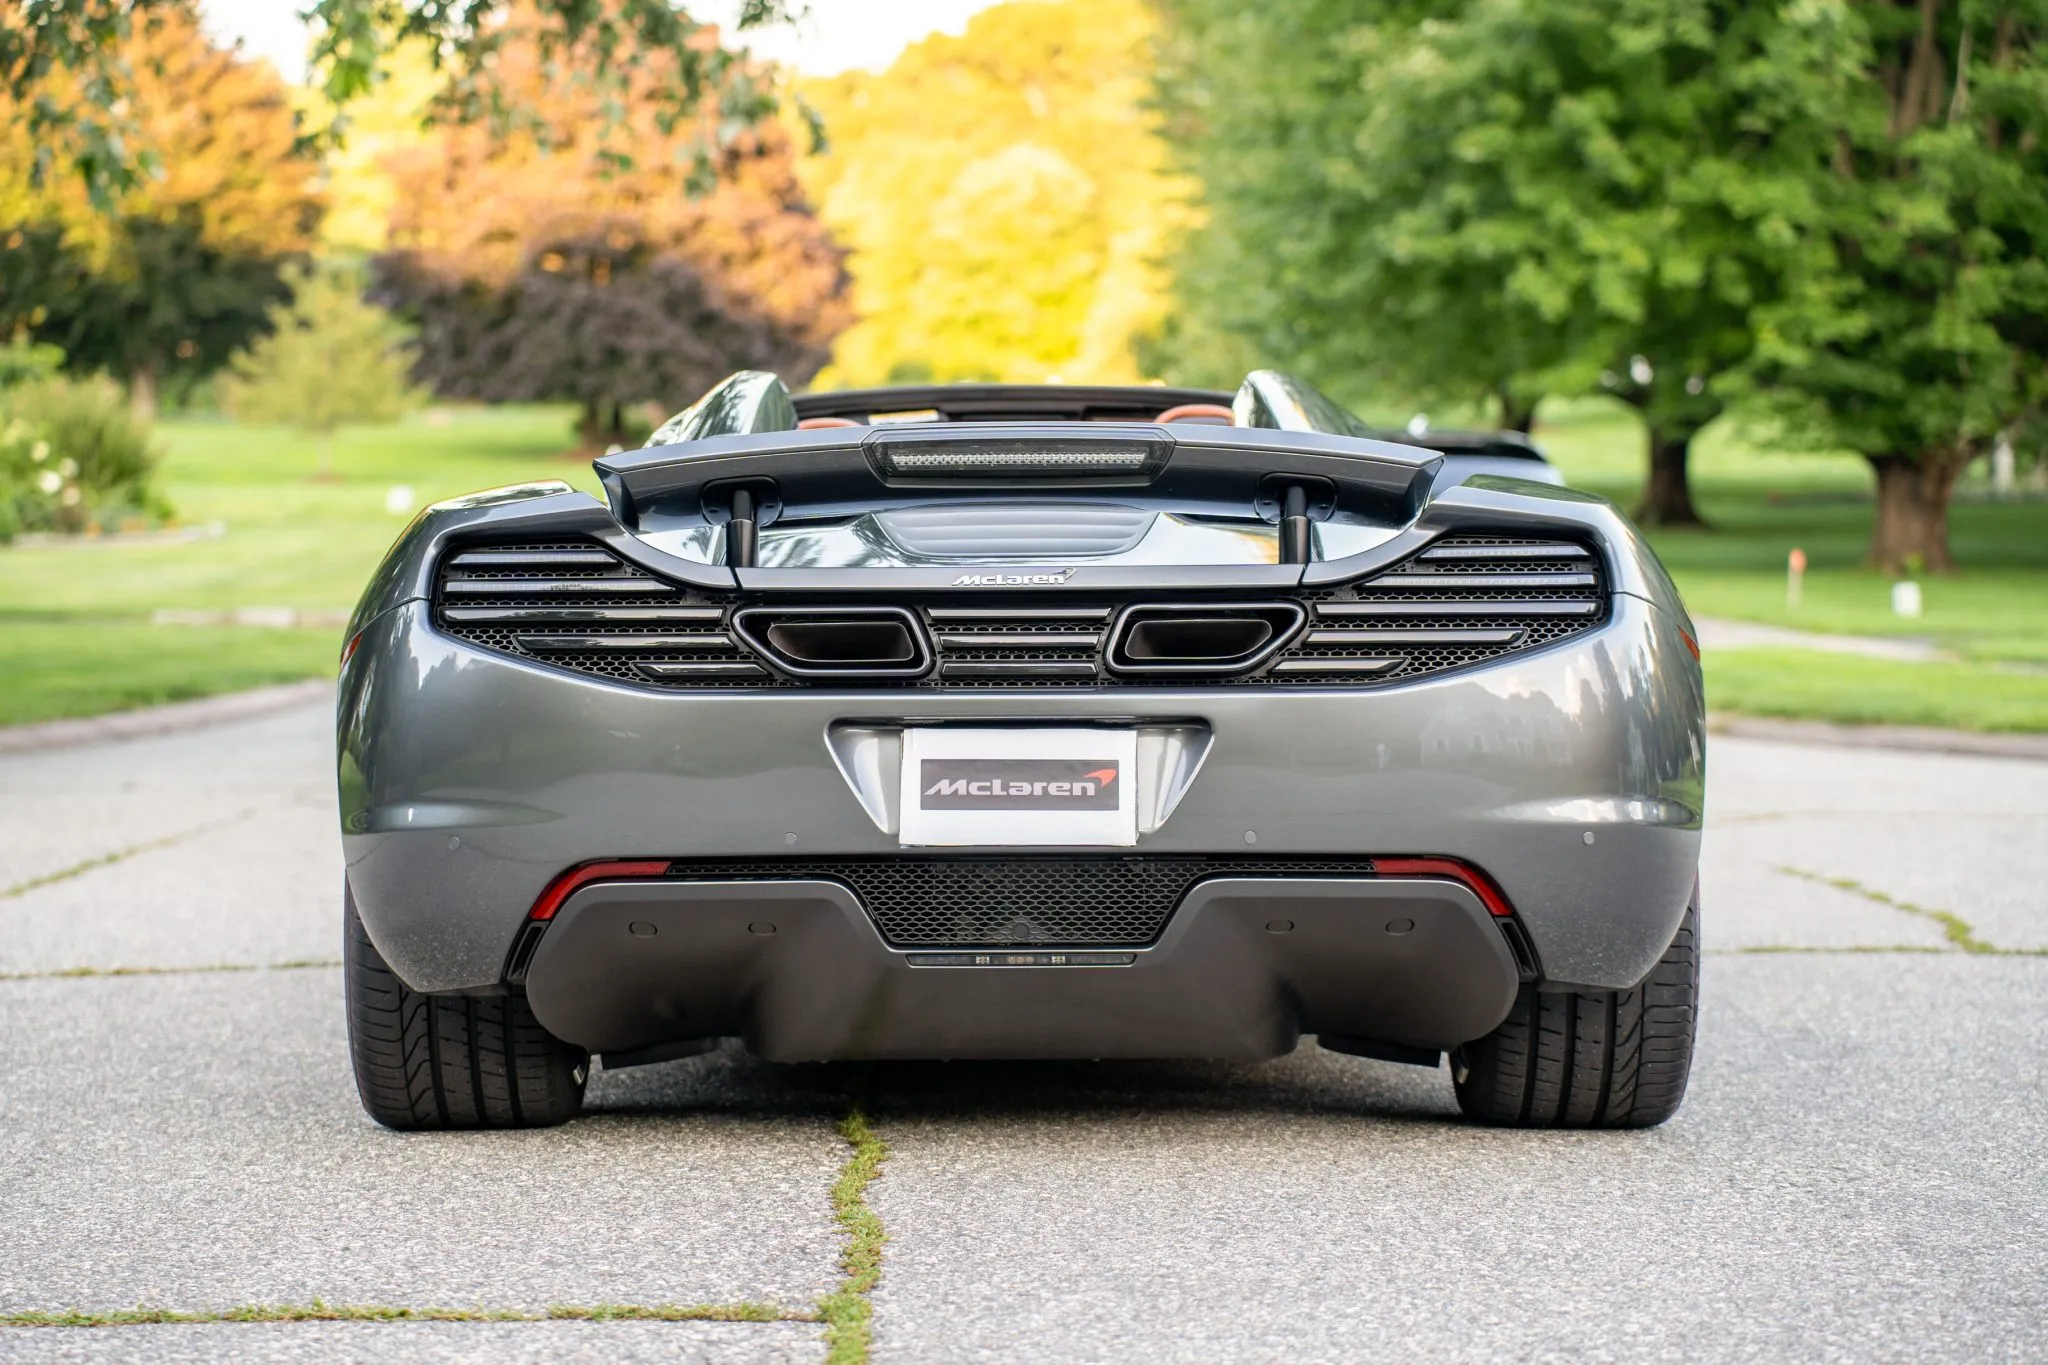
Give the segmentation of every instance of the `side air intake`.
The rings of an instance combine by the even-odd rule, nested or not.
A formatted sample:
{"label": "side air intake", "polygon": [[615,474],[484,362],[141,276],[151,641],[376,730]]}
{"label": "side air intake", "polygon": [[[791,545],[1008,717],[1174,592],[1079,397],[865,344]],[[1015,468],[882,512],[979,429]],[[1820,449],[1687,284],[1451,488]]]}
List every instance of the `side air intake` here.
{"label": "side air intake", "polygon": [[1298,604],[1282,602],[1258,604],[1187,605],[1136,605],[1125,610],[1113,629],[1107,661],[1115,672],[1130,674],[1234,674],[1255,668],[1285,644],[1300,628],[1306,615]]}
{"label": "side air intake", "polygon": [[904,678],[921,676],[932,667],[932,655],[922,625],[908,609],[892,607],[803,609],[751,608],[734,613],[734,633],[777,668],[797,677]]}

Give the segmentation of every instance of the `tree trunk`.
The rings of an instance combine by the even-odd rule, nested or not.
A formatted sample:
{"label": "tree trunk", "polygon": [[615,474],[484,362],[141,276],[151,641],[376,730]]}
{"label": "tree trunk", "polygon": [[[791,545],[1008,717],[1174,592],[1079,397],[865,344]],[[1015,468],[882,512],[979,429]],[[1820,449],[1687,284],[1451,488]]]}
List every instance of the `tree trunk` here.
{"label": "tree trunk", "polygon": [[1895,455],[1868,457],[1877,479],[1877,498],[1868,563],[1887,573],[1954,571],[1956,565],[1948,539],[1948,511],[1954,487],[1968,461],[1967,455],[1950,451],[1930,451],[1919,456]]}
{"label": "tree trunk", "polygon": [[1499,409],[1498,430],[1528,434],[1533,432],[1537,408],[1541,401],[1541,397],[1525,398],[1519,396],[1504,385],[1496,390]]}
{"label": "tree trunk", "polygon": [[1647,526],[1705,526],[1691,499],[1688,469],[1691,441],[1699,429],[1662,430],[1653,425],[1648,430],[1649,476],[1634,516],[1638,523]]}
{"label": "tree trunk", "polygon": [[144,361],[136,364],[131,370],[130,383],[130,393],[131,413],[136,421],[144,424],[153,423],[158,414],[158,388],[156,367],[153,361]]}
{"label": "tree trunk", "polygon": [[333,482],[335,478],[332,465],[333,430],[323,429],[316,433],[316,469],[312,479],[317,482]]}

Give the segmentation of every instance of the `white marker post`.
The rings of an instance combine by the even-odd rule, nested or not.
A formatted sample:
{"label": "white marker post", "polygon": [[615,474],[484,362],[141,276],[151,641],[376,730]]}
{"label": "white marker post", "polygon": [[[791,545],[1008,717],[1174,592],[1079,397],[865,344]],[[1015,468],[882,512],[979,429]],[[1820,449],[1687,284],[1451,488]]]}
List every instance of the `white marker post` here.
{"label": "white marker post", "polygon": [[1890,601],[1895,615],[1904,618],[1917,618],[1922,615],[1923,601],[1921,585],[1915,581],[1906,580],[1893,583]]}
{"label": "white marker post", "polygon": [[1807,558],[1802,548],[1795,547],[1790,552],[1788,558],[1788,572],[1786,598],[1788,610],[1796,610],[1800,607],[1803,593],[1803,578],[1807,568]]}

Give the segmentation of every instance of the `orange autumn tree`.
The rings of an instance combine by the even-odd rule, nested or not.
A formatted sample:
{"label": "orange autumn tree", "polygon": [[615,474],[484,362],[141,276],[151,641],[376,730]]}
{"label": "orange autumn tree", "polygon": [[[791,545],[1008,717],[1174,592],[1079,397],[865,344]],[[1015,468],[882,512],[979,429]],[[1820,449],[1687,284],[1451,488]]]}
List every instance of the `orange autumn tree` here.
{"label": "orange autumn tree", "polygon": [[[565,400],[579,404],[585,438],[600,443],[632,436],[636,404],[678,408],[734,368],[768,368],[801,385],[825,362],[832,339],[850,320],[843,257],[812,210],[796,178],[787,133],[768,123],[734,137],[715,160],[716,182],[705,193],[692,183],[704,130],[684,125],[664,129],[652,102],[633,98],[605,113],[571,61],[544,62],[533,45],[514,38],[502,49],[496,77],[535,117],[523,128],[497,135],[479,127],[450,127],[386,160],[394,188],[390,250],[376,260],[376,294],[418,324],[418,377],[445,395],[490,401]],[[605,120],[622,117],[633,124],[631,164],[609,154]]]}
{"label": "orange autumn tree", "polygon": [[[216,45],[203,33],[189,5],[171,3],[136,20],[119,48],[131,75],[127,100],[136,138],[157,169],[107,204],[95,206],[83,181],[36,174],[37,162],[51,151],[31,138],[18,106],[0,94],[0,239],[6,245],[4,274],[0,274],[0,327],[61,347],[75,369],[108,371],[127,380],[139,414],[152,414],[160,381],[209,373],[263,327],[267,308],[288,294],[279,272],[310,249],[322,210],[316,160],[300,148],[285,85],[270,66]],[[56,70],[29,95],[61,107],[82,100],[75,77]]]}

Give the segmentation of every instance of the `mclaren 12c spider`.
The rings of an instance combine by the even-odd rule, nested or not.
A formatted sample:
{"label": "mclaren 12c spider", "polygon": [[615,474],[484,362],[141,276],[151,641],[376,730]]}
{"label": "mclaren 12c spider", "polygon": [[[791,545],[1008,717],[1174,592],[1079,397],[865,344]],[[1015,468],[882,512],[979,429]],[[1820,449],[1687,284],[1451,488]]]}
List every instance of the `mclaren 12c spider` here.
{"label": "mclaren 12c spider", "polygon": [[1636,1127],[1662,1123],[1682,1101],[1693,1045],[1705,710],[1694,632],[1672,583],[1638,533],[1607,501],[1564,488],[1533,447],[1512,438],[1381,437],[1300,380],[1261,370],[1233,394],[1170,388],[960,385],[791,395],[773,374],[736,373],[634,450],[598,459],[602,500],[555,482],[498,489],[430,507],[376,571],[348,630],[337,717],[346,975],[353,1063],[367,1110],[393,1128],[531,1127],[577,1115],[589,1070],[684,1058],[734,1038],[767,1060],[1275,1058],[1308,1034],[1340,1053],[1448,1069],[1465,1114],[1504,1125]]}

